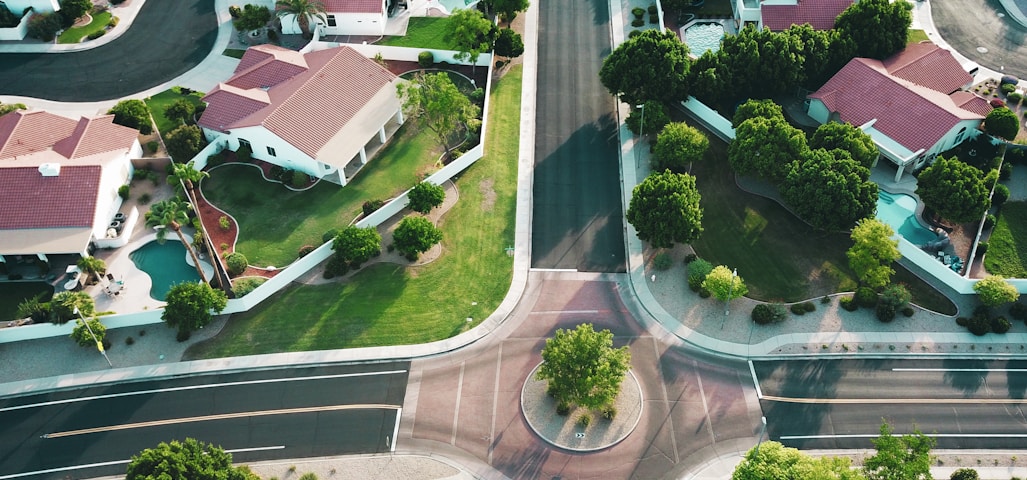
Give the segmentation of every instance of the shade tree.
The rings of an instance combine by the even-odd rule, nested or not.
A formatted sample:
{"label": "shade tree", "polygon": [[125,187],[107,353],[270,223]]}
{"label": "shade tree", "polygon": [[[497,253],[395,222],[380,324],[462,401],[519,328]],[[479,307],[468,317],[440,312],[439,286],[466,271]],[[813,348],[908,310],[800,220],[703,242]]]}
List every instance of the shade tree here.
{"label": "shade tree", "polygon": [[919,174],[916,192],[922,201],[938,215],[953,222],[963,223],[980,220],[990,206],[989,191],[986,185],[983,172],[977,168],[961,161],[957,157],[945,158],[940,156]]}
{"label": "shade tree", "polygon": [[403,254],[411,261],[416,260],[419,255],[431,248],[442,240],[442,232],[427,218],[420,216],[407,216],[401,220],[393,233],[393,240],[396,250]]}
{"label": "shade tree", "polygon": [[611,94],[631,105],[636,105],[649,100],[656,100],[669,104],[685,100],[688,95],[688,84],[687,79],[691,62],[688,53],[688,47],[678,39],[677,34],[649,29],[619,45],[604,61],[599,73],[601,82]]}
{"label": "shade tree", "polygon": [[161,442],[157,447],[146,449],[132,457],[126,471],[126,480],[152,480],[175,479],[204,480],[260,480],[257,476],[244,467],[233,467],[231,454],[219,446],[189,438],[182,441]]}
{"label": "shade tree", "polygon": [[848,7],[835,19],[835,28],[841,36],[849,38],[856,47],[854,55],[882,60],[902,50],[907,45],[908,31],[912,22],[912,5],[904,0],[859,0]]}
{"label": "shade tree", "polygon": [[853,160],[844,150],[831,150],[818,149],[805,152],[783,180],[780,190],[782,197],[798,216],[815,228],[828,231],[848,230],[861,219],[874,216],[878,195],[877,184],[869,180],[870,170]]}
{"label": "shade tree", "polygon": [[731,121],[732,128],[738,128],[739,125],[746,120],[758,117],[785,120],[784,112],[781,106],[771,99],[748,99],[736,109]]}
{"label": "shade tree", "polygon": [[541,353],[543,361],[535,377],[548,383],[547,392],[563,405],[577,405],[591,409],[598,409],[610,406],[618,394],[622,383],[630,366],[631,356],[628,347],[613,348],[613,335],[609,330],[595,331],[591,323],[583,323],[572,330],[558,329],[552,338],[547,339]]}
{"label": "shade tree", "polygon": [[521,36],[510,28],[505,28],[500,30],[494,45],[494,51],[497,56],[512,58],[521,56],[524,52],[524,45]]}
{"label": "shade tree", "polygon": [[728,147],[728,159],[735,172],[742,175],[754,175],[777,184],[785,179],[790,169],[790,165],[804,155],[808,148],[805,134],[800,130],[792,126],[782,117],[753,117],[742,122],[736,130],[734,139]]}
{"label": "shade tree", "polygon": [[828,122],[818,127],[808,142],[810,149],[822,149],[829,150],[840,149],[848,152],[851,158],[866,168],[872,168],[880,154],[879,150],[871,136],[862,130],[848,123]]}
{"label": "shade tree", "polygon": [[381,237],[375,227],[359,227],[350,225],[341,230],[335,237],[332,244],[332,248],[339,257],[354,268],[358,268],[374,256],[380,255],[381,247]]}
{"label": "shade tree", "polygon": [[915,428],[913,433],[900,436],[893,435],[893,431],[889,423],[885,422],[881,424],[879,437],[871,440],[877,452],[864,461],[863,470],[864,474],[868,480],[928,480],[933,479],[930,472],[931,464],[931,450],[937,442]]}
{"label": "shade tree", "polygon": [[1003,277],[999,275],[989,275],[984,278],[977,281],[973,286],[974,291],[978,294],[978,297],[983,304],[989,307],[995,307],[1016,302],[1020,295],[1016,287],[1011,284]]}
{"label": "shade tree", "polygon": [[656,171],[669,170],[676,173],[683,173],[690,168],[692,162],[702,159],[709,147],[709,140],[703,132],[683,122],[669,123],[657,136],[657,140],[653,148],[653,166]]}
{"label": "shade tree", "polygon": [[418,213],[427,214],[434,208],[440,206],[444,202],[445,196],[445,191],[443,187],[426,181],[422,181],[415,185],[408,193],[409,207]]}
{"label": "shade tree", "polygon": [[446,24],[445,39],[456,47],[457,53],[455,57],[472,63],[472,69],[481,54],[492,50],[498,32],[495,25],[479,11],[475,9],[458,9],[450,15]]}
{"label": "shade tree", "polygon": [[700,195],[696,186],[695,177],[687,174],[680,174],[667,170],[651,174],[633,189],[626,219],[636,230],[639,238],[650,243],[654,248],[670,248],[676,243],[691,243],[703,232],[701,224],[703,212],[700,206]]}
{"label": "shade tree", "polygon": [[662,102],[650,100],[645,102],[641,108],[632,108],[629,116],[625,119],[625,123],[629,130],[636,135],[647,135],[656,134],[663,130],[666,125],[670,123],[670,118],[666,107]]}
{"label": "shade tree", "polygon": [[121,100],[106,112],[114,115],[113,123],[135,129],[139,130],[142,135],[149,135],[152,131],[151,113],[148,106],[141,100],[135,99]]}
{"label": "shade tree", "polygon": [[890,226],[875,218],[870,217],[859,220],[849,236],[853,243],[846,253],[850,267],[855,273],[861,284],[874,288],[879,288],[888,284],[894,271],[891,265],[902,256],[898,248],[898,240],[894,238],[895,233]]}
{"label": "shade tree", "polygon": [[445,150],[444,155],[448,157],[450,150],[450,140],[452,133],[462,126],[466,126],[480,114],[480,109],[469,100],[456,86],[445,72],[433,74],[418,74],[409,82],[404,82],[397,85],[397,92],[403,102],[404,108],[412,117],[417,124],[433,133],[437,144]]}
{"label": "shade tree", "polygon": [[183,282],[172,286],[166,296],[166,305],[161,317],[168,327],[177,328],[179,341],[187,340],[191,332],[204,327],[212,321],[214,314],[221,312],[227,306],[227,297],[224,291],[211,288],[207,283]]}

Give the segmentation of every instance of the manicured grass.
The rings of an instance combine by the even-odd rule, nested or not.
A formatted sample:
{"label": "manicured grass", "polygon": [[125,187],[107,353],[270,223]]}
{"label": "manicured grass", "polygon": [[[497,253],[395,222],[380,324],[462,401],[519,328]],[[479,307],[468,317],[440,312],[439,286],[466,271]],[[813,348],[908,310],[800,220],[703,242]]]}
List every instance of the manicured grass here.
{"label": "manicured grass", "polygon": [[187,351],[186,358],[210,358],[279,352],[423,343],[450,337],[476,325],[496,309],[509,288],[512,272],[512,258],[506,255],[504,247],[513,243],[516,190],[521,70],[516,66],[493,87],[490,126],[486,141],[487,155],[461,175],[457,183],[461,200],[444,216],[440,226],[443,232],[443,257],[423,267],[406,268],[398,265],[380,264],[369,266],[344,283],[289,288],[248,313],[233,317],[218,336]]}
{"label": "manicured grass", "polygon": [[411,17],[408,26],[406,36],[388,36],[378,43],[379,45],[446,50],[457,50],[453,44],[445,40],[448,17]]}
{"label": "manicured grass", "polygon": [[223,51],[223,55],[238,59],[242,58],[246,50],[244,49],[227,49]]}
{"label": "manicured grass", "polygon": [[1027,202],[1008,202],[1003,205],[995,227],[991,235],[985,258],[985,267],[988,272],[1008,278],[1027,278]]}
{"label": "manicured grass", "polygon": [[165,110],[176,101],[183,98],[187,99],[193,103],[197,107],[203,104],[201,100],[205,94],[202,92],[192,92],[187,95],[182,95],[180,87],[173,87],[170,89],[159,93],[144,100],[151,112],[153,118],[158,130],[163,137],[182,124],[178,122],[168,119],[164,114]]}
{"label": "manicured grass", "polygon": [[925,31],[917,29],[909,29],[907,37],[907,44],[911,44],[918,43],[922,41],[928,41],[929,39]]}
{"label": "manicured grass", "polygon": [[98,13],[91,13],[92,21],[88,24],[81,27],[70,28],[59,35],[58,39],[58,43],[67,44],[79,43],[87,36],[95,32],[105,29],[111,18],[111,14],[108,10]]}
{"label": "manicured grass", "polygon": [[8,321],[16,319],[16,312],[19,304],[23,301],[42,293],[41,301],[49,301],[52,297],[55,289],[50,285],[44,282],[9,282],[4,284],[0,291],[0,321]]}
{"label": "manicured grass", "polygon": [[227,165],[210,170],[211,177],[202,182],[203,191],[209,201],[231,214],[239,223],[241,233],[235,250],[244,254],[252,265],[283,267],[296,259],[300,248],[305,245],[320,245],[323,234],[331,228],[344,228],[359,214],[363,201],[390,198],[413,186],[434,164],[440,151],[429,131],[416,132],[412,126],[404,126],[393,140],[369,162],[351,183],[344,187],[328,182],[320,182],[311,189],[301,192],[290,191],[280,184],[265,181],[256,167],[245,165]]}

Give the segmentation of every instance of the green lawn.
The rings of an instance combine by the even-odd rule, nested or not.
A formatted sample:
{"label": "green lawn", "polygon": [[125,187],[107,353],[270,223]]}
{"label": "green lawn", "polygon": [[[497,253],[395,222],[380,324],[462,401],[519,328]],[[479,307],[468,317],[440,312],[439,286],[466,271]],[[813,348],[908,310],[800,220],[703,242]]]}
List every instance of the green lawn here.
{"label": "green lawn", "polygon": [[111,14],[108,10],[98,13],[92,13],[92,20],[89,24],[79,27],[70,28],[59,35],[58,39],[58,43],[65,44],[69,44],[78,43],[87,36],[93,33],[104,29],[111,19]]}
{"label": "green lawn", "polygon": [[928,41],[929,39],[925,31],[917,29],[909,29],[907,37],[907,44],[918,43],[922,41]]}
{"label": "green lawn", "polygon": [[521,74],[520,67],[515,67],[493,87],[490,126],[486,142],[488,154],[459,177],[460,201],[444,217],[442,223],[444,255],[436,261],[422,267],[408,268],[399,265],[381,264],[369,266],[346,282],[315,286],[298,286],[287,289],[246,314],[234,316],[218,336],[187,351],[187,359],[210,358],[280,352],[423,343],[450,337],[476,325],[496,309],[509,288],[512,275],[512,258],[506,255],[504,247],[513,243],[516,192]]}
{"label": "green lawn", "polygon": [[201,99],[205,94],[202,92],[192,92],[187,95],[182,95],[180,87],[173,87],[170,89],[159,93],[144,100],[150,110],[155,123],[159,132],[164,136],[172,130],[178,127],[180,123],[171,120],[164,116],[165,109],[176,101],[183,98],[187,99],[192,102],[195,106],[199,106],[203,103]]}
{"label": "green lawn", "polygon": [[989,246],[985,258],[985,267],[988,272],[1008,278],[1027,278],[1027,202],[1008,202],[1003,205],[995,227],[989,240]]}
{"label": "green lawn", "polygon": [[456,46],[444,39],[446,32],[446,26],[448,22],[448,17],[411,17],[408,26],[406,36],[389,36],[380,41],[378,45],[447,50],[457,50]]}
{"label": "green lawn", "polygon": [[211,177],[203,181],[202,188],[209,201],[233,215],[240,224],[240,234],[235,250],[243,253],[252,265],[283,267],[296,259],[300,248],[305,245],[320,245],[322,236],[328,229],[345,227],[359,214],[363,201],[390,198],[413,186],[435,162],[440,152],[430,131],[416,132],[413,126],[403,126],[390,144],[376,155],[352,182],[344,187],[328,182],[320,182],[310,190],[299,192],[288,190],[280,184],[264,181],[258,169],[245,165],[227,165],[211,170]]}
{"label": "green lawn", "polygon": [[43,294],[41,301],[49,301],[54,293],[54,288],[50,285],[44,282],[6,282],[0,290],[0,321],[6,321],[15,320],[17,308],[21,302],[41,293]]}

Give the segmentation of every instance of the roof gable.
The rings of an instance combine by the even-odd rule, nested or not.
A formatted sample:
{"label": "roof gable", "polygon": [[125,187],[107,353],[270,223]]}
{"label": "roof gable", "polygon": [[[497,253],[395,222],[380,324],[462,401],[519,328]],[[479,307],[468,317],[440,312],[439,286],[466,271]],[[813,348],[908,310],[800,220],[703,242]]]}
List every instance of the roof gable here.
{"label": "roof gable", "polygon": [[13,229],[76,227],[92,227],[94,220],[101,173],[101,167],[97,165],[91,166],[68,166],[62,168],[59,175],[45,178],[36,167],[20,167],[0,168],[0,205],[4,206],[0,211],[0,230]]}
{"label": "roof gable", "polygon": [[904,79],[933,90],[948,94],[958,90],[972,81],[973,77],[967,72],[962,67],[949,51],[931,42],[925,42],[911,45],[882,62],[886,70],[893,76]]}
{"label": "roof gable", "polygon": [[383,0],[324,0],[325,11],[329,13],[383,13],[384,9],[384,4]]}
{"label": "roof gable", "polygon": [[226,132],[229,126],[270,105],[270,98],[265,90],[259,89],[243,89],[220,83],[217,87],[204,97],[203,101],[209,103],[198,122],[198,126]]}
{"label": "roof gable", "polygon": [[0,117],[0,160],[13,158],[49,150],[60,140],[67,137],[73,133],[77,125],[75,121],[70,119],[43,111],[30,111],[16,110]]}
{"label": "roof gable", "polygon": [[131,149],[139,134],[137,130],[113,123],[114,115],[107,115],[91,119],[84,117],[80,119],[72,134],[54,144],[53,150],[66,158],[73,159],[85,157],[96,154]]}
{"label": "roof gable", "polygon": [[798,0],[793,4],[762,4],[760,11],[764,27],[768,28],[774,31],[783,31],[794,25],[810,24],[816,30],[828,30],[833,28],[837,18],[854,0]]}

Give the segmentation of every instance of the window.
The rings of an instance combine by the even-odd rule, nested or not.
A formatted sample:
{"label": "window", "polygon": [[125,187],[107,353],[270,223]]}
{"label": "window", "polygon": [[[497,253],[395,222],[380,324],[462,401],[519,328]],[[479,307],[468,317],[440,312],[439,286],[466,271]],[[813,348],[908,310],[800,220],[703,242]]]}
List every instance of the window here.
{"label": "window", "polygon": [[964,135],[966,131],[966,127],[963,127],[959,132],[955,140],[955,144],[956,144],[960,143],[963,139]]}
{"label": "window", "polygon": [[267,147],[266,148],[267,152],[270,156],[275,157],[276,155],[275,149],[269,146]]}
{"label": "window", "polygon": [[252,152],[252,147],[249,141],[244,139],[239,138],[239,148],[243,148],[244,147],[249,148]]}
{"label": "window", "polygon": [[336,19],[335,15],[328,15],[327,18],[327,22],[329,27],[336,27],[337,25]]}

